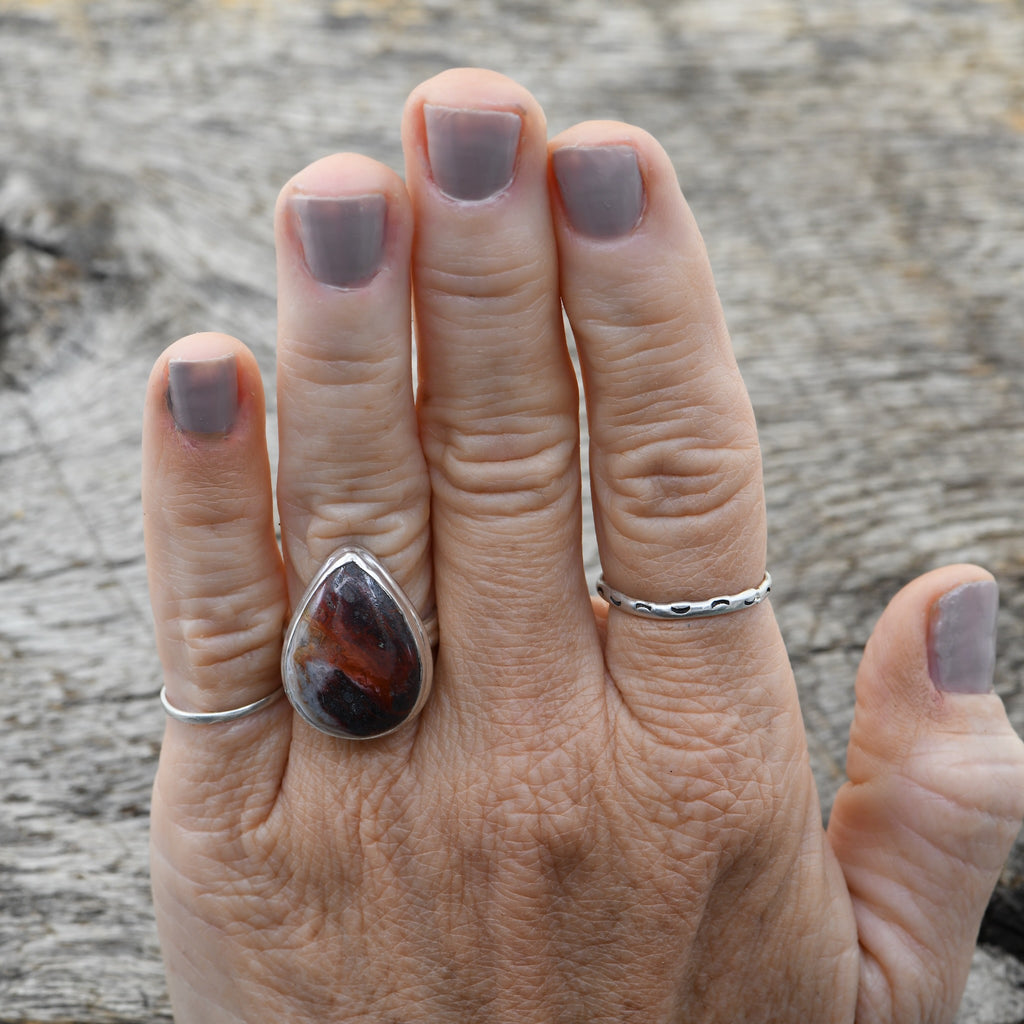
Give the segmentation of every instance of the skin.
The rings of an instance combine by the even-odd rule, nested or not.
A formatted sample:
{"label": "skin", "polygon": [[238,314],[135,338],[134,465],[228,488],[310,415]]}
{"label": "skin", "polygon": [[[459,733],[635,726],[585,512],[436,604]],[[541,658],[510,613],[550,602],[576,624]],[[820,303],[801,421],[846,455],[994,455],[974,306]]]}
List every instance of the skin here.
{"label": "skin", "polygon": [[[157,637],[170,700],[186,710],[220,710],[252,702],[278,687],[282,630],[307,581],[333,549],[350,540],[375,552],[426,616],[436,606],[439,633],[434,692],[420,718],[390,736],[362,743],[327,737],[304,724],[284,701],[238,722],[203,727],[168,720],[153,802],[153,894],[177,1022],[801,1022],[951,1022],[961,995],[982,910],[1024,814],[1024,751],[995,694],[940,694],[928,676],[928,617],[943,593],[988,574],[974,566],[951,566],[918,579],[896,596],[876,627],[859,674],[846,784],[824,832],[794,682],[770,604],[719,618],[667,624],[632,617],[590,600],[581,563],[577,388],[563,338],[560,298],[575,328],[588,406],[594,510],[604,570],[614,588],[656,601],[739,592],[760,580],[765,564],[765,517],[757,436],[699,233],[663,149],[640,129],[612,122],[582,123],[550,141],[538,103],[516,83],[491,72],[460,69],[427,81],[410,95],[402,125],[407,181],[362,155],[334,155],[303,170],[284,189],[278,206],[280,467],[276,486],[282,545],[277,544],[258,367],[241,342],[213,333],[181,339],[156,362],[145,407],[144,508]],[[514,181],[503,193],[470,204],[443,196],[430,175],[422,104],[518,112],[523,122]],[[309,275],[286,200],[293,194],[387,196],[386,261],[361,288],[329,288]],[[607,144],[633,147],[645,182],[645,213],[626,237],[591,240],[569,225],[547,162],[549,150]],[[179,431],[166,405],[167,360],[230,353],[238,357],[239,413],[227,436]],[[415,285],[419,382],[413,402],[409,287]]]}

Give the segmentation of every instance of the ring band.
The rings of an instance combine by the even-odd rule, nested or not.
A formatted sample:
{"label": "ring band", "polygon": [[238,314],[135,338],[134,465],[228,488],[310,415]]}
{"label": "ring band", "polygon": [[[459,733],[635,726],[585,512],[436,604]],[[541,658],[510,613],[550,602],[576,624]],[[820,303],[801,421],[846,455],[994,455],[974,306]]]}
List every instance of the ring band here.
{"label": "ring band", "polygon": [[646,618],[676,620],[710,617],[746,609],[761,603],[770,594],[772,583],[770,573],[766,572],[760,585],[737,594],[717,597],[701,601],[679,600],[662,604],[629,597],[609,587],[602,574],[597,583],[597,593],[612,606],[633,615]]}
{"label": "ring band", "polygon": [[242,707],[219,712],[188,712],[175,707],[170,701],[166,692],[166,686],[162,686],[160,692],[160,700],[166,714],[177,721],[192,724],[213,724],[241,719],[271,705],[283,696],[284,692],[283,688],[279,688],[265,697]]}

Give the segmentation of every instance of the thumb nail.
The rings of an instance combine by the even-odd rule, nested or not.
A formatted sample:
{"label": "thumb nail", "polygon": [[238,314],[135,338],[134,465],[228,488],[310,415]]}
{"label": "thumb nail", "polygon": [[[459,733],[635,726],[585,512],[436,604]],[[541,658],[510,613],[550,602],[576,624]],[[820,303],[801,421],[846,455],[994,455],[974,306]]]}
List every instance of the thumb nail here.
{"label": "thumb nail", "polygon": [[943,595],[933,606],[930,625],[928,650],[930,675],[937,690],[954,693],[986,693],[991,690],[994,670],[996,622],[998,607],[998,589],[995,581],[985,580],[961,585]]}

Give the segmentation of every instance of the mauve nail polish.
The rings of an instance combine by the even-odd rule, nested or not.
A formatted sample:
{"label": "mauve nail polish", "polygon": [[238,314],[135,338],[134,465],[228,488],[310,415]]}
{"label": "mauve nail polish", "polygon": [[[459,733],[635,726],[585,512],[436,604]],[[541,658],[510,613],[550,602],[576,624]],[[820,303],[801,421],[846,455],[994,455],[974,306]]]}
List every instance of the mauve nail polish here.
{"label": "mauve nail polish", "polygon": [[170,359],[169,366],[168,403],[175,422],[181,430],[202,434],[228,433],[233,425],[237,411],[238,393],[236,358],[232,352],[223,356],[200,360]]}
{"label": "mauve nail polish", "polygon": [[994,670],[996,622],[998,609],[998,589],[995,581],[980,581],[959,586],[939,598],[932,610],[929,634],[929,671],[934,684],[940,691],[960,693],[986,693],[991,690]]}
{"label": "mauve nail polish", "polygon": [[309,196],[297,194],[290,198],[289,203],[296,216],[299,236],[306,262],[312,275],[322,283],[336,287],[352,288],[367,284],[380,269],[384,257],[387,202],[385,195],[378,194],[344,197]]}
{"label": "mauve nail polish", "polygon": [[441,191],[452,198],[460,200],[482,200],[498,193],[509,186],[513,178],[522,123],[519,115],[508,111],[456,109],[426,104],[423,108],[429,160],[433,177]]}
{"label": "mauve nail polish", "polygon": [[626,234],[639,222],[644,206],[644,188],[636,153],[631,146],[600,146],[596,147],[567,147],[556,151],[552,157],[553,168],[568,220],[576,231],[592,238],[615,238]]}

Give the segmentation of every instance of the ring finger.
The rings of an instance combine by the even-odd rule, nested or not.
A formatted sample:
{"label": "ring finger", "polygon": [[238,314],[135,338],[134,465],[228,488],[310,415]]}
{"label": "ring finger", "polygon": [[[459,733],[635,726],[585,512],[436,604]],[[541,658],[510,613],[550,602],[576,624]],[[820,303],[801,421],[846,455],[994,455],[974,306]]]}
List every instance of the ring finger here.
{"label": "ring finger", "polygon": [[[562,296],[577,339],[588,402],[595,521],[606,583],[621,595],[657,604],[693,602],[739,593],[760,584],[765,574],[766,531],[759,448],[752,409],[735,360],[702,239],[664,150],[646,133],[622,124],[588,122],[552,141],[552,164],[559,203],[555,203]],[[774,669],[785,663],[771,613],[762,606],[724,617],[669,623],[631,616],[620,607],[609,612],[606,660],[614,676],[649,708],[664,710],[708,687],[715,694],[726,672],[741,672],[761,686],[765,675],[755,664],[735,665],[735,650],[751,651]]]}

